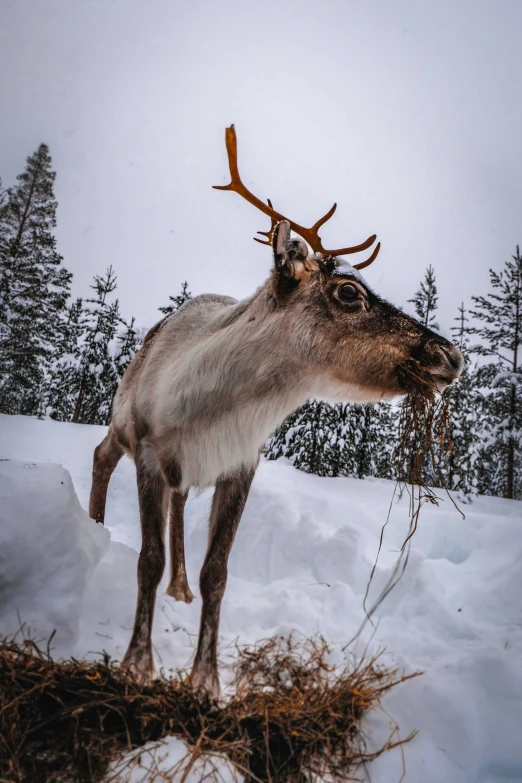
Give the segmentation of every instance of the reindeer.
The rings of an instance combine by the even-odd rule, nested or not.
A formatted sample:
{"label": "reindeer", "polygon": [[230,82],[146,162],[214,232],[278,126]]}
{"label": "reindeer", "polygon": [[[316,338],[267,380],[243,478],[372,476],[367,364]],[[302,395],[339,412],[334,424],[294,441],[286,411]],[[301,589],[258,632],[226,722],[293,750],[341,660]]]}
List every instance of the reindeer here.
{"label": "reindeer", "polygon": [[156,592],[165,567],[164,531],[169,520],[170,578],[166,593],[177,600],[191,603],[193,596],[188,584],[184,556],[184,509],[189,489],[215,486],[210,515],[208,546],[199,581],[202,603],[199,638],[191,675],[192,686],[204,696],[218,697],[217,648],[220,608],[227,580],[227,561],[266,437],[293,411],[311,397],[334,401],[373,402],[414,391],[427,395],[442,390],[461,374],[463,363],[461,352],[451,343],[383,300],[370,289],[358,271],[373,262],[379,251],[379,243],[367,260],[352,266],[342,257],[372,247],[375,236],[356,246],[325,251],[317,231],[334,213],[336,205],[310,228],[296,224],[248,191],[238,174],[236,134],[233,125],[225,131],[231,183],[218,189],[235,191],[271,218],[271,228],[260,241],[273,247],[274,264],[270,277],[251,297],[239,302],[227,296],[205,294],[194,298],[153,327],[126,372],[115,396],[109,432],[94,454],[90,517],[103,524],[109,478],[124,453],[135,459],[142,537],[138,566],[138,596],[133,634],[122,665],[144,683],[154,676],[151,635]]}

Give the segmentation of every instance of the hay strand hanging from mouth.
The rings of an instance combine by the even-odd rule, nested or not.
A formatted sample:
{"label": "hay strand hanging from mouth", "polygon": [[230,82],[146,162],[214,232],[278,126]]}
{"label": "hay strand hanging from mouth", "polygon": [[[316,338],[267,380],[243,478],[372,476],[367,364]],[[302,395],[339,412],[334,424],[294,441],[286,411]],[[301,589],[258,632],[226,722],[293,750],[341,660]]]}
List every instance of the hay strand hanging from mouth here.
{"label": "hay strand hanging from mouth", "polygon": [[[365,618],[358,630],[344,649],[348,648],[360,635],[368,622],[373,624],[372,618],[379,607],[401,579],[407,567],[412,539],[417,530],[421,511],[424,504],[438,505],[440,499],[432,487],[428,486],[428,475],[435,477],[437,485],[443,488],[456,510],[464,517],[445,485],[439,463],[441,455],[452,451],[449,397],[438,392],[430,374],[415,361],[405,363],[400,369],[399,376],[404,389],[408,392],[402,403],[400,412],[397,444],[392,459],[397,479],[385,522],[382,527],[376,556],[367,585],[363,601]],[[400,548],[398,557],[383,588],[368,607],[369,596],[384,541],[385,530],[389,522],[394,502],[400,502],[406,493],[409,500],[408,508],[409,524],[406,536]]]}
{"label": "hay strand hanging from mouth", "polygon": [[421,394],[411,393],[403,401],[400,414],[398,441],[394,457],[394,462],[398,482],[426,487],[426,480],[428,471],[437,476],[438,482],[442,484],[438,462],[439,455],[444,451],[450,451],[452,447],[449,430],[449,402],[446,396],[428,398]]}

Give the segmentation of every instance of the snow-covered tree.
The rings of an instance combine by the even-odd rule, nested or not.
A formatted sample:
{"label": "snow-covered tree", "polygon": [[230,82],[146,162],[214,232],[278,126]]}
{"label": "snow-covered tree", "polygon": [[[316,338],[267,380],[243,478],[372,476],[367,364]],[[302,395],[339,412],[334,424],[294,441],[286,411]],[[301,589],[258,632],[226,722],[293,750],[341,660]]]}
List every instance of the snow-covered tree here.
{"label": "snow-covered tree", "polygon": [[424,279],[421,283],[419,289],[414,296],[409,302],[414,304],[415,313],[419,321],[425,326],[432,329],[440,329],[435,317],[435,313],[438,305],[438,299],[435,274],[433,268],[430,264],[426,271]]}
{"label": "snow-covered tree", "polygon": [[310,400],[285,420],[268,442],[265,451],[267,458],[275,459],[281,456],[287,457],[295,467],[306,472],[322,476],[338,475],[333,473],[334,455],[333,445],[334,419],[336,415],[336,409],[324,402],[316,400]]}
{"label": "snow-covered tree", "polygon": [[135,326],[135,318],[133,317],[128,325],[122,318],[121,323],[122,329],[118,332],[116,349],[115,354],[115,364],[118,376],[121,379],[125,371],[134,357],[137,351],[141,341]]}
{"label": "snow-covered tree", "polygon": [[81,352],[83,332],[87,327],[87,314],[84,309],[83,300],[79,297],[68,308],[65,328],[56,343],[54,359],[51,366],[45,396],[45,414],[60,421],[71,421],[80,389],[82,373],[82,357]]}
{"label": "snow-covered tree", "polygon": [[375,473],[371,474],[377,477],[395,480],[397,475],[394,459],[397,450],[399,411],[397,403],[387,401],[383,401],[374,406],[375,414],[378,418],[377,426],[375,428],[374,456],[373,460]]}
{"label": "snow-covered tree", "polygon": [[500,273],[490,269],[491,291],[487,296],[473,297],[475,309],[471,313],[480,323],[469,331],[479,335],[485,343],[473,347],[475,352],[486,360],[478,367],[477,378],[484,395],[485,428],[484,447],[481,454],[480,491],[509,498],[522,498],[522,269],[522,259],[518,245],[515,254]]}
{"label": "snow-covered tree", "polygon": [[[460,378],[445,391],[449,404],[449,418],[447,424],[447,432],[443,434],[443,443],[438,442],[437,447],[440,457],[438,465],[442,482],[446,488],[462,493],[463,499],[469,499],[478,490],[477,462],[480,449],[479,426],[479,411],[481,403],[476,380],[476,363],[470,349],[469,337],[470,331],[469,320],[463,302],[459,308],[459,316],[455,319],[456,324],[452,329],[453,340],[463,353],[465,361],[464,368]],[[441,435],[439,428],[437,435]]]}
{"label": "snow-covered tree", "polygon": [[[101,424],[108,423],[110,408],[120,380],[138,348],[138,340],[133,317],[129,324],[119,317],[118,302],[108,303],[105,297],[114,291],[112,270],[108,270],[105,277],[95,279],[96,299],[88,301],[86,305],[79,298],[69,307],[65,342],[57,346],[57,358],[53,365],[46,397],[46,413],[53,418],[63,421],[75,420]],[[96,410],[95,405],[99,401],[98,413],[93,415]]]}
{"label": "snow-covered tree", "polygon": [[371,406],[348,404],[343,404],[335,407],[337,412],[335,438],[337,468],[334,475],[351,476],[362,478],[368,475],[373,475],[373,426],[375,422],[374,413]]}
{"label": "snow-covered tree", "polygon": [[79,354],[77,393],[71,421],[91,424],[108,423],[113,396],[118,384],[119,376],[116,368],[114,343],[121,322],[118,300],[110,301],[110,296],[116,288],[117,280],[111,266],[104,276],[94,276],[94,283],[91,287],[95,293],[94,298],[85,300],[84,309],[84,326]]}
{"label": "snow-covered tree", "polygon": [[9,413],[35,414],[41,412],[43,391],[53,357],[54,347],[65,324],[64,315],[70,287],[71,275],[62,265],[62,258],[57,251],[54,233],[57,205],[54,194],[55,173],[52,169],[48,147],[43,143],[27,161],[26,169],[18,178],[18,183],[7,191],[7,199],[0,209],[0,410]]}
{"label": "snow-covered tree", "polygon": [[396,417],[389,402],[373,405],[337,404],[333,406],[315,400],[311,400],[287,418],[268,441],[265,454],[270,460],[284,456],[300,469],[323,476],[352,476],[362,478],[366,476],[389,476],[396,431]]}
{"label": "snow-covered tree", "polygon": [[339,454],[339,468],[335,475],[363,478],[367,476],[381,476],[391,478],[392,458],[396,437],[396,416],[389,402],[370,405],[348,404],[337,405],[339,412],[337,419],[337,430],[335,440]]}
{"label": "snow-covered tree", "polygon": [[[6,272],[4,260],[8,255],[10,236],[10,228],[6,219],[7,193],[0,178],[0,353],[7,345],[8,328],[7,319],[7,285]],[[2,370],[2,359],[0,354],[0,373]]]}
{"label": "snow-covered tree", "polygon": [[188,282],[186,281],[182,283],[182,288],[181,293],[174,297],[169,296],[170,304],[164,307],[160,307],[159,310],[165,315],[169,315],[179,309],[183,303],[192,297],[191,293],[188,289]]}

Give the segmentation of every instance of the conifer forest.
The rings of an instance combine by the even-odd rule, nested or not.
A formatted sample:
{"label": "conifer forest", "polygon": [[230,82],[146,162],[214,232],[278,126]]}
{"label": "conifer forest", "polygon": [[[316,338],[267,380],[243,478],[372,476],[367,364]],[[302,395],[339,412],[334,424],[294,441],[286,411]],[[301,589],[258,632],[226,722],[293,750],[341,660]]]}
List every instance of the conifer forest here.
{"label": "conifer forest", "polygon": [[[13,185],[4,189],[0,180],[0,411],[81,423],[107,424],[110,419],[112,398],[124,372],[138,348],[146,330],[136,328],[135,319],[121,313],[117,295],[117,272],[110,266],[103,275],[97,275],[83,298],[71,298],[72,277],[57,249],[55,236],[57,204],[54,192],[55,175],[48,147],[43,144],[27,160],[26,166]],[[522,259],[518,245],[510,258],[491,260],[489,293],[464,300],[455,314],[452,336],[467,361],[461,378],[446,391],[449,403],[446,437],[434,440],[435,458],[424,468],[429,485],[456,491],[466,500],[477,494],[522,499]],[[373,405],[336,404],[311,399],[283,423],[266,444],[265,456],[270,459],[285,457],[298,469],[321,476],[403,478],[394,455],[401,412],[400,401],[383,402]],[[438,329],[436,269],[429,265],[411,303],[417,318],[426,326]],[[157,308],[166,318],[192,296],[186,282],[179,293]]]}

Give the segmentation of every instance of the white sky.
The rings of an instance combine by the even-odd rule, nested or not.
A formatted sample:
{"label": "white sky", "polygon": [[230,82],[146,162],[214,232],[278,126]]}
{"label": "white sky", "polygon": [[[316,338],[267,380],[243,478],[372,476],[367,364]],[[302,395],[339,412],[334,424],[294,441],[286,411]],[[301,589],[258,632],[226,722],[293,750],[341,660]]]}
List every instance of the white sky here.
{"label": "white sky", "polygon": [[428,263],[437,271],[441,327],[446,333],[460,301],[488,289],[488,267],[500,268],[522,238],[522,0],[0,0],[0,174],[7,186],[24,167],[25,159],[43,141],[49,144],[57,176],[59,250],[75,275],[74,294],[86,294],[91,277],[112,263],[117,273],[123,313],[148,326],[158,319],[157,308],[188,279],[192,293],[216,292],[245,297],[268,276],[271,252],[251,240],[257,230],[268,228],[268,220],[235,194],[211,190],[211,185],[229,181],[223,129],[234,121],[238,135],[240,170],[248,187],[299,223],[310,225],[337,200],[338,211],[322,232],[326,247],[357,244],[376,232],[382,243],[381,255],[364,275],[375,290],[403,307],[413,294]]}

